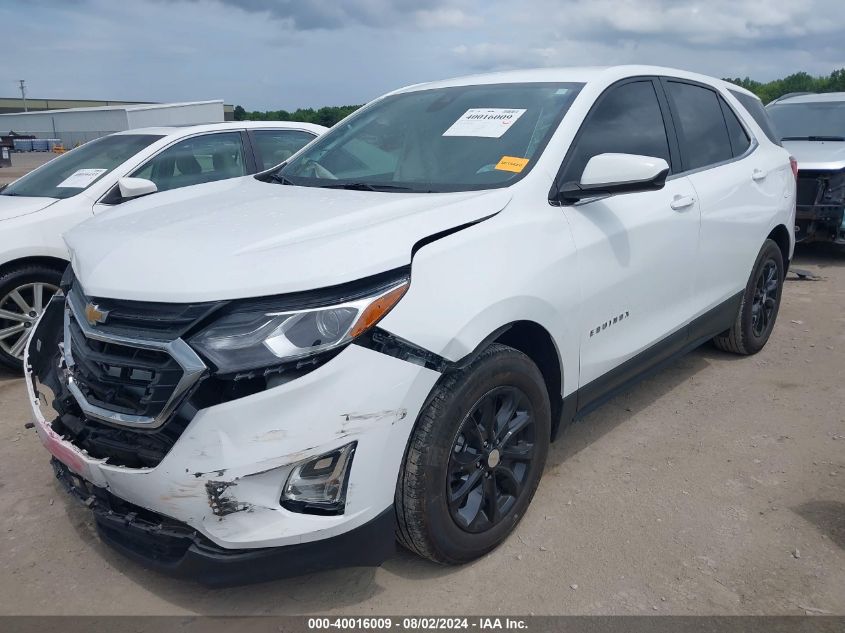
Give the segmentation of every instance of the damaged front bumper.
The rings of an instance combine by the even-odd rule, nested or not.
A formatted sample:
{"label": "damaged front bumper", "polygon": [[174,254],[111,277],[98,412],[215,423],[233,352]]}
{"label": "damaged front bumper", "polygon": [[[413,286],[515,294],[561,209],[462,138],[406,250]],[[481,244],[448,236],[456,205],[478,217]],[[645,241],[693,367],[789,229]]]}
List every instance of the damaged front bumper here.
{"label": "damaged front bumper", "polygon": [[268,580],[346,566],[378,566],[393,553],[394,546],[394,515],[391,507],[363,525],[328,539],[282,547],[243,549],[228,549],[220,547],[187,525],[162,516],[121,500],[102,488],[94,486],[79,477],[54,457],[51,462],[57,479],[70,494],[93,512],[98,533],[101,539],[128,557],[168,575],[197,580],[208,586],[221,587]]}
{"label": "damaged front bumper", "polygon": [[834,242],[840,244],[845,244],[845,205],[823,205],[798,205],[796,211],[796,223],[797,227],[796,238],[797,242],[824,241]]}
{"label": "damaged front bumper", "polygon": [[832,171],[799,169],[797,182],[796,237],[797,242],[826,241],[845,244],[845,170]]}
{"label": "damaged front bumper", "polygon": [[[45,332],[61,318],[64,300],[57,296],[48,306],[31,339],[25,356],[26,382],[38,436],[54,458],[59,479],[94,511],[102,538],[129,555],[159,569],[217,584],[265,579],[336,566],[379,564],[393,549],[393,501],[396,479],[414,420],[440,373],[353,343],[329,361],[306,374],[278,386],[195,411],[180,436],[154,467],[132,467],[111,463],[108,457],[95,457],[75,443],[56,422],[65,376]],[[343,512],[330,516],[293,512],[281,506],[280,498],[289,474],[299,464],[351,443],[356,442]],[[256,561],[269,560],[265,571]]]}

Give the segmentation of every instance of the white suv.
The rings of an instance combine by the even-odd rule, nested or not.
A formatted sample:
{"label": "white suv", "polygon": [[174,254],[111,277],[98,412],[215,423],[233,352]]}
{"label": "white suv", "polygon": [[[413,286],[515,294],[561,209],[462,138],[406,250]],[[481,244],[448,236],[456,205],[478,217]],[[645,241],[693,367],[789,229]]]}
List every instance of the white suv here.
{"label": "white suv", "polygon": [[235,122],[176,127],[143,128],[114,134],[97,139],[54,159],[0,190],[0,364],[20,371],[24,347],[31,327],[57,287],[69,259],[61,233],[92,216],[138,196],[255,173],[278,165],[327,129],[318,125],[294,122]]}
{"label": "white suv", "polygon": [[772,331],[793,246],[795,183],[787,151],[771,141],[720,80],[676,70],[638,66],[508,72],[418,85],[387,94],[352,115],[278,169],[259,176],[204,186],[203,195],[180,201],[161,194],[96,218],[68,233],[73,265],[28,343],[28,387],[38,431],[60,480],[93,509],[103,538],[147,564],[214,584],[252,580],[334,566],[377,564],[391,553],[395,532],[403,546],[437,562],[462,563],[486,554],[504,540],[525,513],[543,472],[547,451],[560,426],[586,413],[660,363],[712,339],[723,349],[746,355],[762,349]]}

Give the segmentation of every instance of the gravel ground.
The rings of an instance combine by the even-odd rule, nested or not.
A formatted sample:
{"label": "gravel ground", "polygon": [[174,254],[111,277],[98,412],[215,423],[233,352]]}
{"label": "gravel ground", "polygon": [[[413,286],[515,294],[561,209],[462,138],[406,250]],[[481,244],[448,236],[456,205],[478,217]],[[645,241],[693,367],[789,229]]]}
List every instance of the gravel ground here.
{"label": "gravel ground", "polygon": [[73,503],[58,487],[35,433],[23,428],[30,417],[21,379],[0,373],[0,614],[272,614],[313,613],[388,614],[845,614],[845,252],[813,250],[801,252],[794,264],[820,275],[819,281],[788,281],[776,330],[768,346],[757,356],[739,359],[705,346],[619,397],[567,431],[552,447],[547,469],[532,506],[517,530],[500,548],[480,561],[461,567],[439,567],[400,551],[380,569],[347,569],[248,587],[214,590],[160,576],[125,559],[99,542],[87,511]]}

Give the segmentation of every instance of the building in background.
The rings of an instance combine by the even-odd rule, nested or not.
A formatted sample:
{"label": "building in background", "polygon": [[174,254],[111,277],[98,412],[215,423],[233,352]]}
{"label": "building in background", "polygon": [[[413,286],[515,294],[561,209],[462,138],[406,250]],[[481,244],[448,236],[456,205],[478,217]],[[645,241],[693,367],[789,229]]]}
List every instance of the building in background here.
{"label": "building in background", "polygon": [[[26,97],[26,111],[33,112],[47,110],[68,109],[110,106],[141,105],[155,104],[157,102],[146,102],[111,100],[50,99],[35,99]],[[0,114],[13,113],[21,113],[25,111],[24,100],[20,97],[0,97]],[[234,106],[230,104],[224,104],[224,121],[234,121]]]}
{"label": "building in background", "polygon": [[67,148],[116,132],[145,127],[183,125],[228,121],[222,100],[158,104],[127,104],[42,110],[34,110],[29,104],[33,101],[28,98],[26,103],[30,111],[0,114],[0,133],[5,134],[12,132],[23,135],[32,135],[41,139],[58,139]]}

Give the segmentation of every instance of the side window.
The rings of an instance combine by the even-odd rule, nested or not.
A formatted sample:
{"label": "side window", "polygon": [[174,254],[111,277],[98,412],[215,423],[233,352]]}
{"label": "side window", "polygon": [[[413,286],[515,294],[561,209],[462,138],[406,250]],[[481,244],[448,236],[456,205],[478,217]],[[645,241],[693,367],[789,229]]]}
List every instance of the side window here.
{"label": "side window", "polygon": [[658,99],[652,81],[646,80],[627,83],[611,89],[599,102],[588,115],[566,164],[561,182],[579,182],[589,158],[604,153],[626,153],[664,158],[670,164],[669,144]]}
{"label": "side window", "polygon": [[307,132],[294,130],[252,130],[251,135],[254,140],[257,149],[259,161],[263,169],[268,169],[282,163],[316,137],[315,135]]}
{"label": "side window", "polygon": [[775,130],[772,122],[760,99],[738,91],[730,90],[731,93],[749,113],[760,127],[769,140],[778,145],[781,145],[780,137]]}
{"label": "side window", "polygon": [[159,191],[163,191],[245,175],[246,171],[240,132],[227,132],[203,135],[186,139],[164,150],[134,172],[131,176],[150,180],[156,184]]}
{"label": "side window", "polygon": [[750,146],[750,139],[734,113],[724,100],[719,97],[719,102],[724,116],[734,157],[742,156]]}
{"label": "side window", "polygon": [[678,117],[676,124],[681,145],[685,171],[695,169],[731,159],[733,152],[727,128],[717,94],[713,90],[699,86],[670,80],[666,85],[668,93]]}

